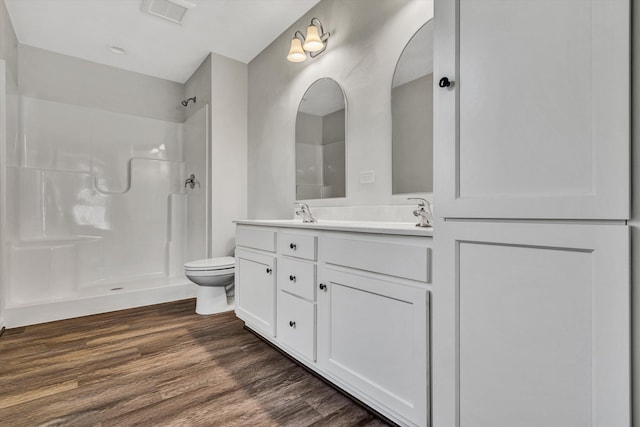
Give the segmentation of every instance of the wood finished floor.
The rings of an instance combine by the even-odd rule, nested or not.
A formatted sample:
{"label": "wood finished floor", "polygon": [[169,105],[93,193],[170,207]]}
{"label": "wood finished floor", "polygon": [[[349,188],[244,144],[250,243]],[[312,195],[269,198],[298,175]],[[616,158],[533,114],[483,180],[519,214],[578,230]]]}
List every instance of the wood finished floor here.
{"label": "wood finished floor", "polygon": [[0,340],[0,426],[7,426],[296,426],[386,426],[385,422],[323,382],[245,329],[233,313],[205,316],[195,315],[195,299],[7,330]]}

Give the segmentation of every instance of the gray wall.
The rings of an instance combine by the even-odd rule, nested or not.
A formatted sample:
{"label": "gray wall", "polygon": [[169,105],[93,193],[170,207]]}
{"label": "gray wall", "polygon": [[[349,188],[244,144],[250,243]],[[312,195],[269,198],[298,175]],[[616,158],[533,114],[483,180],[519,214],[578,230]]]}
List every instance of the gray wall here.
{"label": "gray wall", "polygon": [[310,199],[316,199],[321,197],[322,173],[322,126],[323,122],[321,117],[309,114],[298,112],[295,127],[295,154],[297,195],[297,199],[301,200]]}
{"label": "gray wall", "polygon": [[0,59],[7,61],[7,66],[8,70],[12,75],[14,81],[18,82],[18,43],[16,35],[8,14],[4,1],[0,1]]}
{"label": "gray wall", "polygon": [[185,109],[185,113],[186,117],[190,117],[193,113],[197,111],[203,106],[207,104],[211,104],[211,54],[209,54],[184,84],[184,90],[183,99],[190,98],[195,96],[197,98],[196,103],[190,103]]}
{"label": "gray wall", "polygon": [[[204,179],[209,184],[208,188],[211,189],[211,133],[211,80],[212,76],[211,71],[211,54],[209,54],[184,84],[184,91],[182,100],[196,96],[196,103],[190,102],[186,108],[184,108],[186,118],[190,117],[206,105],[209,104],[209,115],[207,119],[207,146],[202,152],[210,154],[206,160],[206,176],[197,178],[200,180]],[[212,245],[211,232],[211,192],[204,200],[204,208],[207,212],[206,219],[206,230],[200,231],[208,234],[206,246],[206,257],[211,256]],[[189,200],[189,204],[196,204],[200,201],[194,200]],[[188,227],[190,234],[193,230],[191,224]]]}
{"label": "gray wall", "polygon": [[19,45],[19,62],[20,72],[19,85],[21,95],[47,100],[91,107],[105,110],[182,123],[184,119],[184,113],[180,102],[183,98],[184,88],[183,84],[120,69],[25,45]]}
{"label": "gray wall", "polygon": [[[390,89],[396,63],[406,44],[417,30],[431,17],[430,2],[422,0],[388,0],[382,1],[360,0],[324,0],[297,21],[249,64],[249,88],[248,169],[249,187],[248,198],[250,218],[290,218],[295,197],[295,161],[294,148],[296,112],[301,98],[312,83],[323,77],[333,78],[345,91],[347,110],[347,195],[344,205],[378,205],[391,203],[391,132]],[[327,50],[316,58],[300,63],[290,63],[285,59],[294,31],[305,29],[312,17],[319,17],[326,31],[331,32]],[[377,180],[372,184],[359,184],[359,172],[373,169]]]}
{"label": "gray wall", "polygon": [[322,119],[322,144],[324,145],[339,141],[343,141],[345,139],[346,127],[346,113],[344,108],[326,115]]}
{"label": "gray wall", "polygon": [[632,340],[633,345],[632,356],[633,388],[633,426],[640,427],[640,300],[640,252],[640,7],[633,7],[632,26],[632,140],[632,166],[631,170],[632,176],[632,218],[630,222],[632,238],[632,251],[631,255],[632,271]]}
{"label": "gray wall", "polygon": [[393,145],[392,155],[393,173],[393,194],[424,192],[433,192],[433,72],[417,79],[396,87],[392,89]]}
{"label": "gray wall", "polygon": [[333,113],[324,116],[322,122],[322,166],[323,170],[322,174],[323,178],[323,197],[344,197],[346,188],[345,140],[346,124],[345,110],[341,109]]}

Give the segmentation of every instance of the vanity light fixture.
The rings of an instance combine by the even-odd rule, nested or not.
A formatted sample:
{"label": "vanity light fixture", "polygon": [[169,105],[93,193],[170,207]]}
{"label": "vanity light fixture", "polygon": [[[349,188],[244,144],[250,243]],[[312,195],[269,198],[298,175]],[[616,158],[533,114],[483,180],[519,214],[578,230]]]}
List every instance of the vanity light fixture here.
{"label": "vanity light fixture", "polygon": [[311,57],[314,58],[325,50],[327,45],[327,41],[330,35],[330,32],[325,33],[322,25],[318,18],[312,18],[311,23],[307,28],[306,37],[299,31],[295,32],[294,37],[291,41],[290,51],[287,56],[287,60],[291,62],[302,62],[306,60],[308,51]]}

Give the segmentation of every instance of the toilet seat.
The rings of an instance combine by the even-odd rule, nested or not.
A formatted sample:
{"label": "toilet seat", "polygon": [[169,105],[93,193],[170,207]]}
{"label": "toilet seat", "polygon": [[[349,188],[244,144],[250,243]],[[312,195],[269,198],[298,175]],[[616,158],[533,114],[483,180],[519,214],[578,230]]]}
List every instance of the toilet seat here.
{"label": "toilet seat", "polygon": [[215,258],[211,258],[198,260],[185,263],[184,266],[185,271],[190,272],[209,272],[210,275],[221,275],[233,273],[235,265],[235,259],[232,257],[219,257]]}

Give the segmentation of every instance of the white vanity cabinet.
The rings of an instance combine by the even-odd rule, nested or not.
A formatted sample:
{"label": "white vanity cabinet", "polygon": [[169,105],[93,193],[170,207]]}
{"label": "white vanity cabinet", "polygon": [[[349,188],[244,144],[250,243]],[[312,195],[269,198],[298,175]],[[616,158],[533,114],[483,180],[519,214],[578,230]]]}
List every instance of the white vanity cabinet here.
{"label": "white vanity cabinet", "polygon": [[[434,35],[434,140],[436,212],[439,217],[477,218],[629,219],[630,85],[630,0],[507,0],[436,0]],[[439,87],[439,80],[446,77],[454,83],[447,87]]]}
{"label": "white vanity cabinet", "polygon": [[278,245],[279,263],[277,305],[277,320],[278,332],[277,341],[290,352],[311,362],[316,362],[316,313],[315,292],[317,267],[316,262],[318,235],[315,231],[297,230],[278,231]]}
{"label": "white vanity cabinet", "polygon": [[[411,224],[404,229],[374,231],[367,229],[332,227],[314,224],[292,228],[278,222],[271,228],[276,234],[275,239],[277,274],[275,309],[272,300],[263,294],[250,299],[247,294],[262,289],[253,275],[246,273],[253,270],[253,264],[245,264],[236,281],[236,291],[239,295],[237,314],[252,329],[302,363],[399,425],[430,426],[429,366],[431,267],[431,252],[432,240],[430,231],[417,229]],[[248,232],[254,241],[259,239],[248,231],[270,229],[262,222],[241,221],[238,225],[240,239],[236,253],[241,270],[248,251],[251,256],[271,256],[241,247],[241,242],[246,244]],[[262,320],[273,308],[276,321],[275,333],[269,333]],[[263,301],[264,311],[256,306],[247,307],[246,301],[254,302]],[[263,265],[252,257],[260,266],[255,268],[257,277]]]}
{"label": "white vanity cabinet", "polygon": [[459,222],[453,225],[446,222],[438,228],[438,250],[446,253],[439,257],[437,280],[450,284],[434,291],[434,303],[433,391],[434,425],[511,427],[564,426],[588,426],[601,427],[630,425],[630,383],[629,236],[627,227],[617,225]]}
{"label": "white vanity cabinet", "polygon": [[318,362],[323,369],[359,394],[367,396],[378,405],[391,409],[402,416],[402,424],[428,426],[429,342],[429,291],[427,285],[430,266],[430,250],[427,239],[411,237],[364,235],[352,233],[325,233],[321,247],[323,264],[318,291]]}
{"label": "white vanity cabinet", "polygon": [[434,35],[434,103],[435,261],[437,266],[433,296],[432,364],[433,425],[446,427],[625,426],[631,425],[629,229],[624,220],[629,219],[629,194],[630,0],[435,0]]}
{"label": "white vanity cabinet", "polygon": [[[276,298],[276,279],[277,275],[275,249],[276,237],[276,231],[272,229],[238,226],[236,233],[235,272],[235,279],[236,315],[243,320],[253,328],[270,336],[276,336],[276,320],[275,316]],[[239,282],[243,286],[238,286]]]}

